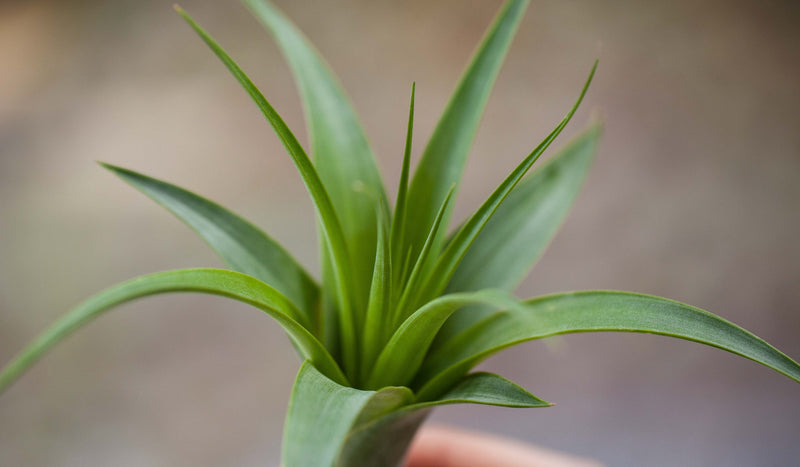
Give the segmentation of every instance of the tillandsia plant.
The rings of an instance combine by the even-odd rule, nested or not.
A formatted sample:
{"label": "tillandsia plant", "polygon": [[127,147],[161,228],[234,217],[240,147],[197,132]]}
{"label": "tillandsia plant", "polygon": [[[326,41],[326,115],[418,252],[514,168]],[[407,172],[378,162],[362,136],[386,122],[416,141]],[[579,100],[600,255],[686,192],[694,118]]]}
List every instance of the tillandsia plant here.
{"label": "tillandsia plant", "polygon": [[558,294],[519,301],[510,293],[535,262],[565,216],[586,177],[602,128],[595,122],[556,155],[526,177],[528,171],[569,122],[588,89],[596,64],[572,108],[545,139],[529,153],[472,216],[447,235],[454,199],[473,137],[495,79],[528,0],[508,0],[487,32],[460,81],[411,177],[410,162],[414,108],[413,86],[397,201],[390,207],[371,148],[337,80],[310,43],[284,15],[265,0],[245,0],[249,8],[274,36],[295,74],[306,111],[313,161],[276,111],[229,55],[183,10],[175,8],[230,71],[256,103],[291,156],[316,208],[320,236],[321,284],[311,277],[285,249],[256,227],[221,206],[174,185],[123,168],[103,165],[173,213],[201,235],[231,269],[185,269],[146,275],[109,288],[74,308],[25,348],[0,372],[0,392],[56,343],[113,306],[145,296],[173,292],[196,292],[223,296],[252,305],[276,320],[285,330],[303,362],[293,388],[286,421],[282,457],[285,466],[395,465],[400,462],[415,432],[433,407],[446,404],[471,403],[513,407],[546,407],[551,405],[499,375],[469,371],[489,356],[517,343],[559,334],[601,331],[642,332],[676,337],[717,347],[760,363],[800,382],[800,365],[748,331],[706,311],[663,298],[625,292],[589,291]]}

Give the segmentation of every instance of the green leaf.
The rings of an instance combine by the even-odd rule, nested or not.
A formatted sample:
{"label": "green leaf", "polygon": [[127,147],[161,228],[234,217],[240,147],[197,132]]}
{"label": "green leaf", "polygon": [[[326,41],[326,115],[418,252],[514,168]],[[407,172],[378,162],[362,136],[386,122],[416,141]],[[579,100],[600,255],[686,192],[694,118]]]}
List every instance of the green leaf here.
{"label": "green leaf", "polygon": [[[472,142],[495,80],[529,0],[508,0],[487,32],[462,77],[433,133],[417,168],[408,193],[408,221],[405,226],[405,240],[415,254],[420,250],[425,240],[424,234],[429,231],[437,212],[449,189],[460,181]],[[439,245],[444,237],[440,236],[434,243],[434,252],[438,253]],[[445,216],[444,225],[448,225],[449,209]]]}
{"label": "green leaf", "polygon": [[440,297],[426,304],[407,318],[397,330],[378,356],[374,370],[366,384],[366,388],[373,389],[391,385],[407,385],[413,378],[420,366],[431,343],[442,325],[455,310],[466,305],[481,303],[500,309],[518,306],[517,302],[505,292],[491,290],[453,294]]}
{"label": "green leaf", "polygon": [[362,391],[341,385],[322,374],[311,363],[307,362],[302,365],[296,379],[288,409],[284,435],[282,461],[286,467],[300,466],[304,467],[340,465],[337,460],[351,431],[363,426],[401,406],[411,403],[414,396],[408,388],[385,388],[380,391]]}
{"label": "green leaf", "polygon": [[219,255],[228,266],[235,270],[256,278],[268,284],[284,295],[302,311],[305,318],[303,323],[316,323],[315,311],[318,307],[319,287],[310,276],[281,245],[249,222],[215,203],[177,186],[133,171],[104,163],[100,164],[174,214],[200,235]]}
{"label": "green leaf", "polygon": [[357,465],[361,467],[381,467],[393,465],[401,465],[401,460],[416,432],[432,409],[437,406],[466,403],[519,408],[528,408],[547,407],[552,405],[534,396],[523,388],[497,375],[489,373],[475,373],[466,376],[450,391],[440,399],[406,406],[353,430],[350,434],[337,464],[342,466]]}
{"label": "green leaf", "polygon": [[268,285],[250,276],[236,272],[218,269],[185,269],[158,273],[139,277],[119,284],[95,295],[71,310],[40,335],[11,361],[0,373],[0,393],[52,347],[71,333],[114,306],[150,295],[177,292],[195,292],[223,296],[251,305],[262,310],[278,322],[288,334],[303,357],[311,361],[330,378],[342,384],[349,384],[336,363],[315,337],[298,322],[303,316],[287,298]]}
{"label": "green leaf", "polygon": [[412,143],[415,97],[415,83],[412,83],[412,90],[411,95],[404,153],[396,203],[393,220],[391,226],[391,256],[395,259],[393,276],[396,282],[396,289],[398,290],[405,279],[404,275],[405,273],[402,258],[409,257],[407,251],[404,238],[405,230],[404,226],[406,221],[407,211],[407,197],[408,183],[410,168],[410,160]]}
{"label": "green leaf", "polygon": [[[601,124],[597,123],[581,134],[565,148],[519,183],[498,208],[477,237],[456,269],[446,289],[450,293],[493,288],[513,290],[531,269],[561,225],[580,190],[591,164],[602,130]],[[494,311],[485,307],[472,306],[457,311],[448,319],[436,339],[434,348]]]}
{"label": "green leaf", "polygon": [[284,437],[283,463],[286,467],[305,466],[340,466],[381,467],[399,465],[415,433],[434,406],[467,403],[516,407],[545,407],[550,405],[513,383],[497,375],[486,373],[471,374],[463,378],[442,398],[422,403],[413,403],[413,394],[405,387],[389,387],[376,391],[364,391],[342,386],[318,372],[311,363],[305,362],[299,371],[288,409]]}
{"label": "green leaf", "polygon": [[536,397],[520,386],[496,374],[485,372],[475,372],[467,375],[440,399],[434,401],[419,403],[418,406],[431,406],[461,403],[468,403],[521,408],[550,407],[552,404]]}
{"label": "green leaf", "polygon": [[431,353],[420,370],[416,384],[422,386],[418,394],[420,400],[432,399],[443,393],[479,362],[505,348],[526,341],[559,334],[608,331],[651,333],[689,340],[719,348],[758,362],[800,382],[800,365],[753,334],[721,318],[701,309],[663,298],[624,292],[600,291],[586,291],[539,297],[522,303],[529,309],[524,312],[514,309],[491,315]]}
{"label": "green leaf", "polygon": [[[380,198],[380,209],[388,214],[384,186],[371,149],[358,119],[341,87],[330,69],[310,42],[292,22],[270,2],[262,0],[246,0],[245,2],[254,14],[272,34],[292,68],[304,105],[315,165],[330,195],[350,245],[355,285],[368,284],[372,271],[376,234],[375,203]],[[356,292],[357,308],[366,303],[368,290],[365,288]]]}
{"label": "green leaf", "polygon": [[387,313],[392,292],[392,269],[388,229],[385,219],[379,216],[378,223],[378,236],[373,273],[363,335],[364,342],[362,351],[359,383],[367,378],[383,343],[384,327],[389,326]]}
{"label": "green leaf", "polygon": [[392,326],[385,328],[390,333],[400,322],[406,318],[406,309],[412,306],[413,300],[416,295],[421,278],[423,268],[430,254],[434,242],[442,227],[442,221],[451,201],[453,192],[455,187],[451,187],[450,191],[446,196],[438,211],[422,249],[419,254],[408,278],[406,283],[401,282],[400,286],[403,292],[395,309],[391,320]]}
{"label": "green leaf", "polygon": [[343,230],[335,209],[318,173],[298,141],[280,116],[253,83],[241,69],[215,41],[184,11],[176,6],[176,10],[188,23],[218,57],[240,83],[260,109],[290,154],[311,196],[320,218],[323,229],[323,236],[333,258],[333,272],[338,289],[336,296],[339,306],[343,353],[345,370],[349,375],[355,375],[357,366],[357,321],[351,295],[355,278],[352,273],[352,267]]}
{"label": "green leaf", "polygon": [[421,295],[423,300],[428,300],[441,294],[452,276],[456,268],[476,238],[497,209],[534,163],[556,138],[569,122],[582,101],[592,80],[597,67],[596,61],[578,98],[571,109],[558,125],[512,172],[458,231],[447,245],[446,249],[428,275]]}

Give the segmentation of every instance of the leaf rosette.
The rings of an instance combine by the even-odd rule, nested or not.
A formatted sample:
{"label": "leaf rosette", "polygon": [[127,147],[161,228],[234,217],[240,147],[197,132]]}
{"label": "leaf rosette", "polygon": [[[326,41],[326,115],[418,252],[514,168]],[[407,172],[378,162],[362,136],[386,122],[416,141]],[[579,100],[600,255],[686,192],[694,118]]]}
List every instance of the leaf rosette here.
{"label": "leaf rosette", "polygon": [[147,275],[113,286],[75,307],[26,347],[0,373],[1,392],[56,343],[110,308],[141,297],[165,293],[190,292],[219,295],[252,305],[280,323],[302,360],[288,409],[282,457],[285,466],[390,465],[399,464],[414,434],[432,408],[443,404],[470,403],[512,407],[545,407],[551,405],[499,375],[469,371],[486,358],[517,343],[560,334],[590,332],[635,332],[665,335],[713,346],[758,362],[800,382],[800,366],[755,335],[709,312],[664,298],[614,291],[584,291],[517,300],[511,292],[533,266],[571,207],[590,167],[603,128],[595,122],[539,168],[527,173],[570,122],[590,86],[597,62],[570,110],[467,220],[448,233],[453,204],[470,148],[490,92],[529,1],[508,0],[490,26],[456,88],[411,177],[411,161],[415,90],[413,85],[397,200],[391,207],[372,150],[343,89],[311,43],[279,10],[265,0],[244,0],[248,7],[273,35],[293,70],[304,105],[311,143],[311,158],[268,100],[230,56],[182,9],[175,7],[256,103],[291,157],[316,208],[320,236],[321,284],[282,247],[257,227],[223,207],[178,186],[124,168],[102,165],[168,210],[198,233],[231,268],[177,270]]}

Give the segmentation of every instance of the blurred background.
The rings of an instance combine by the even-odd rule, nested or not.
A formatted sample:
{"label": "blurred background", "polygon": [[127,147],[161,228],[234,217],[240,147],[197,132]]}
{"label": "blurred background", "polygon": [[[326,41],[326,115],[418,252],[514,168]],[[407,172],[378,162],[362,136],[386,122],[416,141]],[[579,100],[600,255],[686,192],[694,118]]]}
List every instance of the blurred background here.
{"label": "blurred background", "polygon": [[[666,296],[705,308],[750,329],[796,359],[800,358],[800,130],[800,3],[792,1],[681,0],[669,2],[537,1],[531,5],[499,78],[476,141],[456,210],[464,217],[552,127],[572,103],[595,57],[600,57],[599,75],[561,145],[597,112],[605,118],[606,132],[595,166],[568,222],[519,291],[520,297],[576,289],[621,289]],[[200,192],[260,224],[315,272],[317,267],[313,210],[289,158],[244,92],[164,0],[4,1],[0,6],[0,362],[4,362],[65,310],[103,287],[140,274],[173,268],[222,265],[206,245],[171,215],[94,163],[97,159],[129,167]],[[188,295],[148,299],[122,307],[70,338],[0,398],[0,466],[277,465],[285,408],[298,361],[278,326],[254,310],[222,299]],[[656,336],[599,333],[525,344],[485,362],[481,367],[504,374],[557,406],[539,411],[466,406],[438,408],[431,421],[490,431],[620,465],[797,465],[800,461],[800,386],[766,368],[715,349]],[[327,57],[355,102],[393,194],[400,166],[411,81],[417,81],[416,157],[421,151],[461,71],[502,1],[277,1]],[[300,137],[306,142],[300,103],[288,69],[270,38],[238,2],[185,0],[181,3],[237,58]]]}

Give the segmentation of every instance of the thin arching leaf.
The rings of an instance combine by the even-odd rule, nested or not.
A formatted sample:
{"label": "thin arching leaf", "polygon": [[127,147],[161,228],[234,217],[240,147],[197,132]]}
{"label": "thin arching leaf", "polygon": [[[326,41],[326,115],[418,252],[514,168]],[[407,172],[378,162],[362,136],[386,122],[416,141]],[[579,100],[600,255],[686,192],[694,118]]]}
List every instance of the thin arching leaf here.
{"label": "thin arching leaf", "polygon": [[230,71],[257,105],[283,143],[293,160],[311,196],[323,227],[323,235],[332,257],[332,270],[338,287],[336,297],[339,307],[343,354],[345,370],[349,374],[355,374],[357,366],[357,319],[350,294],[353,290],[352,283],[355,279],[352,273],[352,267],[343,230],[334,207],[317,171],[294,135],[280,116],[249,78],[241,69],[201,26],[197,24],[185,11],[176,6],[176,11],[180,14]]}
{"label": "thin arching leaf", "polygon": [[259,308],[278,322],[288,334],[303,357],[311,361],[331,379],[345,385],[349,383],[334,360],[315,337],[298,322],[303,316],[287,298],[268,285],[250,276],[233,271],[217,269],[185,269],[158,273],[139,277],[119,284],[95,295],[71,310],[41,334],[15,357],[0,373],[0,393],[52,347],[73,332],[112,307],[143,297],[159,294],[179,292],[193,292],[224,296]]}
{"label": "thin arching leaf", "polygon": [[[582,186],[592,162],[602,129],[600,123],[592,125],[555,156],[520,182],[498,208],[469,249],[455,271],[446,289],[448,293],[494,288],[512,291],[528,273],[566,217]],[[472,306],[457,311],[446,321],[433,346],[441,344],[492,312],[488,307]]]}
{"label": "thin arching leaf", "polygon": [[522,302],[528,309],[522,312],[516,308],[489,316],[433,352],[420,370],[416,384],[423,386],[418,393],[420,400],[434,398],[443,393],[479,362],[505,348],[526,341],[559,334],[606,331],[651,333],[689,340],[719,348],[758,362],[800,382],[800,365],[753,334],[721,318],[701,309],[663,298],[624,292],[600,291],[587,291],[546,296]]}
{"label": "thin arching leaf", "polygon": [[254,277],[268,284],[284,295],[302,311],[308,323],[316,328],[315,311],[318,305],[319,286],[284,248],[257,227],[218,204],[177,186],[124,168],[102,163],[103,166],[174,214],[202,237],[219,255],[226,264],[235,270]]}
{"label": "thin arching leaf", "polygon": [[557,126],[511,173],[458,231],[447,245],[443,253],[429,273],[424,284],[424,289],[421,295],[423,301],[441,294],[462,259],[493,214],[534,163],[556,138],[569,122],[584,98],[596,70],[596,61],[578,98],[568,113]]}
{"label": "thin arching leaf", "polygon": [[[379,208],[388,214],[384,186],[371,149],[357,117],[344,92],[330,69],[310,42],[296,26],[272,4],[265,0],[245,0],[246,4],[273,35],[292,69],[303,101],[311,143],[311,152],[316,166],[333,202],[347,238],[350,242],[355,285],[368,284],[371,275],[376,234],[375,203],[381,199]],[[368,289],[356,291],[357,304],[366,304]]]}
{"label": "thin arching leaf", "polygon": [[502,309],[518,306],[517,302],[508,294],[494,290],[459,293],[442,296],[426,304],[416,311],[403,322],[383,349],[377,359],[374,370],[366,384],[367,388],[373,389],[391,385],[407,385],[413,378],[420,366],[431,343],[442,325],[455,310],[464,306],[479,303]]}
{"label": "thin arching leaf", "polygon": [[[500,11],[484,37],[462,77],[434,131],[417,168],[408,192],[408,220],[405,225],[405,240],[415,254],[421,249],[437,211],[451,186],[459,184],[472,142],[495,80],[529,0],[509,0]],[[444,235],[436,239],[433,250],[438,253],[439,246]],[[445,216],[444,226],[448,225],[449,211]]]}

